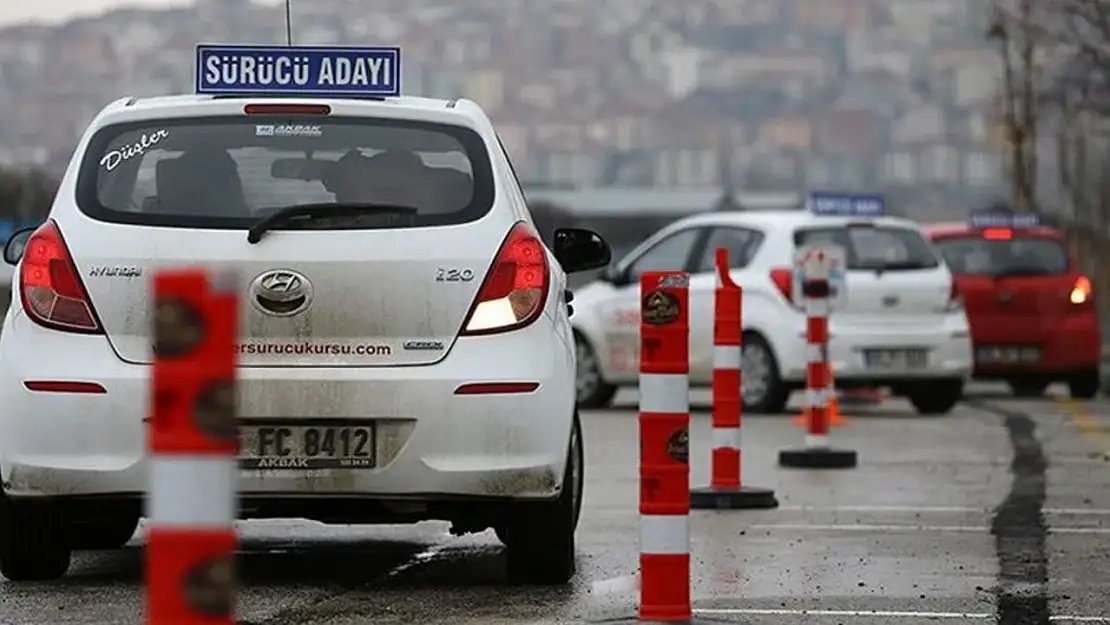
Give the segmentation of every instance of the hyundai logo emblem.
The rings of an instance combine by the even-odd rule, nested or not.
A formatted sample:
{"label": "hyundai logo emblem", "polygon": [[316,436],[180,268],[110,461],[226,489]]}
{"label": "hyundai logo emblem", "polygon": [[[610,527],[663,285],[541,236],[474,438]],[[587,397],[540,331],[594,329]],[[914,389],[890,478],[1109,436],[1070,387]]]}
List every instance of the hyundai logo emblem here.
{"label": "hyundai logo emblem", "polygon": [[257,309],[266,314],[276,316],[292,316],[308,308],[312,301],[313,291],[312,285],[304,275],[292,270],[279,269],[266,272],[255,278],[251,285],[251,303]]}

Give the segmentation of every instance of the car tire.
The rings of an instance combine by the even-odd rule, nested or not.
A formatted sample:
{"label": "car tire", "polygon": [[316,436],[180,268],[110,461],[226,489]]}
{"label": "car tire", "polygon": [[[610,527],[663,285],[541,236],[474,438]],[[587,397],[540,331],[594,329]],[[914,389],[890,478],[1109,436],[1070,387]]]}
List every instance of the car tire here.
{"label": "car tire", "polygon": [[576,572],[576,547],[575,534],[581,510],[584,481],[585,460],[580,421],[576,412],[573,425],[562,489],[557,499],[539,504],[524,504],[521,510],[512,512],[495,531],[507,550],[507,574],[510,583],[528,585],[563,585],[569,583]]}
{"label": "car tire", "polygon": [[0,575],[13,582],[50,581],[62,578],[68,572],[73,554],[65,530],[65,523],[58,518],[58,512],[45,502],[13,500],[0,492]]}
{"label": "car tire", "polygon": [[[790,389],[781,378],[776,358],[767,341],[756,333],[744,333],[743,338],[742,367],[742,396],[743,411],[752,413],[777,414],[785,412],[790,395]],[[763,389],[758,395],[756,389]],[[749,393],[745,393],[744,388],[748,389]]]}
{"label": "car tire", "polygon": [[1099,392],[1101,384],[1100,370],[1096,369],[1072,377],[1067,381],[1070,396],[1074,399],[1091,399],[1097,396]]}
{"label": "car tire", "polygon": [[133,537],[137,529],[139,521],[139,516],[107,516],[72,523],[69,530],[69,542],[73,550],[108,550],[121,548]]}
{"label": "car tire", "polygon": [[603,378],[598,358],[593,347],[585,337],[575,331],[574,337],[577,359],[577,365],[575,378],[576,390],[576,402],[579,407],[593,409],[609,407],[619,388],[607,382]]}
{"label": "car tire", "polygon": [[1010,380],[1008,383],[1015,397],[1031,398],[1043,396],[1049,384],[1047,381],[1037,380]]}
{"label": "car tire", "polygon": [[919,414],[928,415],[938,415],[950,413],[963,397],[964,381],[960,379],[926,383],[909,390],[906,396]]}

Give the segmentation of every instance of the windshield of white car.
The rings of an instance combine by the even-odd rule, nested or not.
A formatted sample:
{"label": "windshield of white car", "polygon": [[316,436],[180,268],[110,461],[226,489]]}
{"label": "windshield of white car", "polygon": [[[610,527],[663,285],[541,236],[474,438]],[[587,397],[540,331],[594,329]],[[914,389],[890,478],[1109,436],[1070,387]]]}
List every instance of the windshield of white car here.
{"label": "windshield of white car", "polygon": [[834,244],[844,248],[847,256],[847,270],[872,271],[902,271],[938,268],[940,262],[930,245],[918,231],[903,227],[869,225],[853,226],[831,226],[804,228],[796,231],[794,237],[796,246],[819,244]]}
{"label": "windshield of white car", "polygon": [[1061,275],[1069,271],[1069,260],[1067,251],[1060,241],[1042,237],[1016,237],[1006,240],[992,240],[977,236],[949,237],[938,240],[936,244],[953,273],[961,275],[976,275],[1000,277]]}
{"label": "windshield of white car", "polygon": [[[493,206],[494,184],[488,152],[480,136],[468,128],[444,124],[371,118],[296,116],[265,118],[234,116],[147,121],[107,126],[95,134],[86,150],[77,186],[77,205],[90,217],[108,222],[199,228],[248,229],[275,206],[368,203],[416,207],[414,218],[401,223],[387,215],[367,215],[356,224],[344,221],[342,228],[396,228],[462,224],[482,218]],[[323,220],[312,227],[329,228]]]}

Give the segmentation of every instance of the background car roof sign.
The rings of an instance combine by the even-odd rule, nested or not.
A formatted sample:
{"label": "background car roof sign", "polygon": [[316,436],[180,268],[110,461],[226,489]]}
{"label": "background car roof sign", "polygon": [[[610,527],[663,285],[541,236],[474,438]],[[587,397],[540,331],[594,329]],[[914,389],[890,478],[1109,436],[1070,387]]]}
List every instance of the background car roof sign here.
{"label": "background car roof sign", "polygon": [[874,195],[852,194],[818,191],[810,194],[808,205],[810,211],[816,215],[829,216],[862,217],[866,218],[883,216],[885,209],[885,202],[881,196]]}
{"label": "background car roof sign", "polygon": [[1019,212],[1004,206],[992,206],[982,209],[974,210],[970,213],[968,221],[971,228],[1034,228],[1042,225],[1042,217],[1036,213]]}
{"label": "background car roof sign", "polygon": [[196,48],[195,71],[195,90],[198,94],[232,96],[258,96],[275,95],[314,98],[383,98],[400,96],[401,54],[399,47],[265,46],[200,44]]}

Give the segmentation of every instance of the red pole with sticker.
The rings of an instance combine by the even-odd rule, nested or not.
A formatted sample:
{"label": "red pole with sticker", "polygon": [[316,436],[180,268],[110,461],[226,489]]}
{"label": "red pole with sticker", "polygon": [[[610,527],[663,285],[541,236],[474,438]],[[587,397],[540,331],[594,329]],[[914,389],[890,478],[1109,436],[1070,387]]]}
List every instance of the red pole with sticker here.
{"label": "red pole with sticker", "polygon": [[640,557],[641,579],[639,615],[641,621],[686,622],[692,617],[688,515],[690,507],[688,450],[689,440],[689,358],[688,275],[680,272],[647,272],[641,278],[641,334],[639,431],[640,435]]}
{"label": "red pole with sticker", "polygon": [[149,521],[146,544],[146,613],[148,625],[233,625],[234,582],[233,561],[237,540],[233,524],[236,517],[237,438],[235,345],[238,319],[238,301],[233,276],[221,276],[213,285],[203,271],[162,271],[154,277],[154,358],[148,438],[150,465],[146,515]]}
{"label": "red pole with sticker", "polygon": [[742,374],[741,370],[743,325],[742,320],[743,288],[732,280],[727,248],[718,248],[716,252],[717,284],[715,294],[713,327],[714,365],[712,384],[713,409],[712,417],[711,478],[709,486],[691,490],[691,507],[695,509],[769,509],[778,507],[778,503],[773,490],[742,485]]}
{"label": "red pole with sticker", "polygon": [[801,295],[806,314],[807,368],[807,383],[804,413],[807,431],[804,448],[780,451],[779,466],[793,468],[826,469],[851,468],[857,466],[857,455],[855,451],[833,448],[829,446],[830,412],[830,399],[835,392],[828,359],[829,328],[828,317],[831,311],[833,288],[824,265],[826,254],[821,249],[803,250],[813,262],[805,261],[796,264],[795,271],[802,271]]}

